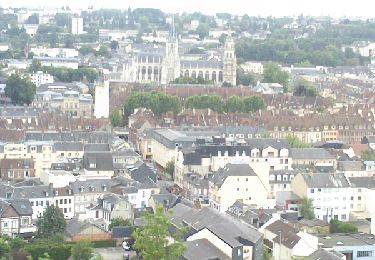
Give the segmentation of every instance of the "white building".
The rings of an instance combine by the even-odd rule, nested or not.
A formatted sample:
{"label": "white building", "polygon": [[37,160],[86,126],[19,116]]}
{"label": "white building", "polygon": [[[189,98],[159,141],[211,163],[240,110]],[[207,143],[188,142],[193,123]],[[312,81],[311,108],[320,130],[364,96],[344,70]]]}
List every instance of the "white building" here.
{"label": "white building", "polygon": [[95,90],[95,97],[94,112],[94,116],[97,118],[108,118],[109,116],[109,81],[105,81],[103,82],[105,83],[96,85]]}
{"label": "white building", "polygon": [[351,202],[351,190],[350,183],[343,173],[315,173],[311,174],[305,173],[307,174],[298,174],[293,180],[291,186],[293,192],[301,198],[305,197],[312,200],[313,204],[315,217],[328,222],[332,219],[343,221],[349,221],[349,215],[351,210],[350,206]]}
{"label": "white building", "polygon": [[71,33],[75,35],[83,34],[83,18],[81,17],[72,17],[71,29]]}
{"label": "white building", "polygon": [[30,72],[29,76],[32,82],[33,83],[38,87],[43,84],[52,83],[54,83],[54,79],[53,76],[48,73],[44,73],[43,71],[39,71],[31,73]]}
{"label": "white building", "polygon": [[78,57],[79,53],[78,50],[71,48],[49,48],[41,46],[37,46],[39,47],[34,47],[30,49],[30,52],[34,53],[35,56],[39,56],[44,57],[42,56],[54,57],[73,58]]}
{"label": "white building", "polygon": [[257,62],[249,61],[242,64],[241,63],[241,67],[244,71],[244,72],[248,73],[263,74],[264,68],[262,63],[261,62]]}

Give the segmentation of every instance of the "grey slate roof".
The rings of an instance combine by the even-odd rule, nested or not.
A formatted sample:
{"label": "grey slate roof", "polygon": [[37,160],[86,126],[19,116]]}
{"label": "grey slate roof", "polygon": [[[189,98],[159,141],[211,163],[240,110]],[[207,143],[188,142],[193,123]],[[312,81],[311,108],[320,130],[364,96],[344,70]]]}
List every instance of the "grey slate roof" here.
{"label": "grey slate roof", "polygon": [[[215,234],[228,244],[233,247],[239,246],[246,240],[252,243],[255,243],[261,239],[262,239],[262,234],[255,229],[242,223],[239,221],[225,214],[221,214],[213,209],[208,207],[206,207],[195,213],[184,216],[183,222],[187,224],[197,231],[206,228]],[[237,239],[242,238],[242,243]]]}
{"label": "grey slate roof", "polygon": [[288,142],[284,139],[250,139],[248,142],[248,144],[252,147],[257,148],[261,150],[270,146],[274,148],[279,150],[285,148],[289,148],[289,146]]}
{"label": "grey slate roof", "polygon": [[[114,171],[113,160],[111,152],[85,152],[84,155],[83,162],[83,166],[86,170],[97,171]],[[91,167],[94,163],[95,167]]]}
{"label": "grey slate roof", "polygon": [[345,188],[350,187],[350,184],[347,179],[343,173],[319,173],[309,174],[307,173],[302,175],[306,183],[309,188]]}
{"label": "grey slate roof", "polygon": [[333,250],[332,251],[328,251],[323,249],[319,249],[307,257],[309,258],[307,259],[316,260],[341,260],[346,256],[341,253]]}
{"label": "grey slate roof", "polygon": [[186,250],[183,256],[183,259],[188,260],[205,260],[214,259],[223,260],[232,259],[226,255],[218,248],[212,244],[206,239],[197,239],[197,240],[185,242],[186,248]]}
{"label": "grey slate roof", "polygon": [[6,202],[10,203],[20,216],[31,216],[33,212],[30,202],[28,199],[15,199],[13,200],[9,200]]}
{"label": "grey slate roof", "polygon": [[303,159],[310,160],[328,160],[336,158],[325,149],[321,148],[292,148],[290,149],[291,153],[291,157],[295,160],[305,160]]}
{"label": "grey slate roof", "polygon": [[220,168],[217,172],[210,177],[209,181],[215,184],[216,186],[221,187],[221,186],[225,181],[227,177],[232,176],[257,176],[253,169],[247,164],[227,164],[224,168]]}
{"label": "grey slate roof", "polygon": [[157,176],[155,171],[150,168],[147,164],[143,163],[138,168],[131,171],[130,174],[132,179],[137,181],[141,183],[148,184],[152,184],[156,183],[157,179]]}
{"label": "grey slate roof", "polygon": [[55,142],[54,145],[56,151],[83,151],[83,144],[80,142]]}
{"label": "grey slate roof", "polygon": [[70,183],[70,187],[72,188],[73,192],[73,194],[78,193],[83,193],[81,194],[88,193],[105,193],[109,192],[111,186],[109,185],[111,184],[110,180],[106,179],[89,179],[91,180],[81,181],[76,181],[72,183]]}
{"label": "grey slate roof", "polygon": [[82,231],[89,227],[94,226],[99,229],[100,229],[104,232],[108,232],[99,226],[87,221],[81,221],[76,218],[73,219],[68,221],[67,222],[66,229],[66,233],[71,237],[73,237],[78,234]]}
{"label": "grey slate roof", "polygon": [[89,143],[84,145],[84,151],[87,152],[101,152],[110,151],[110,145],[107,143]]}
{"label": "grey slate roof", "polygon": [[348,178],[350,182],[352,187],[357,188],[363,188],[374,189],[375,187],[375,177],[350,177]]}

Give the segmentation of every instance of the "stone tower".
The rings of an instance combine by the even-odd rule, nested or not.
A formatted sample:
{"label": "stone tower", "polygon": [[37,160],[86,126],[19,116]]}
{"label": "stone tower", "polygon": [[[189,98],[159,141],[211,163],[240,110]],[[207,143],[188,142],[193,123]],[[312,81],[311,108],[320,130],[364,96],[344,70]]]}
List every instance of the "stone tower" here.
{"label": "stone tower", "polygon": [[235,54],[235,44],[231,31],[228,31],[228,35],[225,44],[224,54],[223,61],[223,82],[225,82],[229,83],[233,86],[236,86],[236,74],[237,62]]}
{"label": "stone tower", "polygon": [[180,61],[178,49],[178,40],[174,37],[170,37],[166,43],[166,50],[162,65],[162,75],[161,84],[167,84],[180,76]]}

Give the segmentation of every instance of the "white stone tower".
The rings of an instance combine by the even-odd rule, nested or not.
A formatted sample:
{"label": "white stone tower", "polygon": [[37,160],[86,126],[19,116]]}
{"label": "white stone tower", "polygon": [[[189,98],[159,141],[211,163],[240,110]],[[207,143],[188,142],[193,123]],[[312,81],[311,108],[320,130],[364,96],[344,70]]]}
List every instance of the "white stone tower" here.
{"label": "white stone tower", "polygon": [[232,86],[236,86],[236,74],[237,62],[235,52],[235,44],[234,40],[232,36],[232,33],[229,29],[227,38],[225,44],[224,54],[223,63],[223,82],[226,82],[231,84]]}

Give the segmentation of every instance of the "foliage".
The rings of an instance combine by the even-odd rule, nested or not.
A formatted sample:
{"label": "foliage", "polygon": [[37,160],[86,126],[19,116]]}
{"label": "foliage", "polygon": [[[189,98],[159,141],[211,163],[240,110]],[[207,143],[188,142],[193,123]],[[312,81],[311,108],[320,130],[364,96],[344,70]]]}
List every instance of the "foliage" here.
{"label": "foliage", "polygon": [[36,86],[27,78],[22,78],[18,75],[17,74],[13,74],[6,80],[5,95],[10,98],[11,98],[11,102],[14,104],[23,105],[25,104],[30,105],[34,99],[34,98],[36,91]]}
{"label": "foliage", "polygon": [[134,92],[129,96],[125,102],[124,107],[124,114],[128,116],[133,113],[134,109],[142,107],[147,108],[152,110],[155,115],[160,116],[168,112],[178,113],[181,109],[181,104],[178,98],[179,97],[167,95],[163,93],[159,92],[141,93],[143,92]]}
{"label": "foliage", "polygon": [[293,96],[305,96],[314,97],[319,95],[317,90],[316,89],[312,84],[304,80],[299,80],[295,83],[294,88]]}
{"label": "foliage", "polygon": [[110,116],[111,123],[112,127],[117,127],[122,125],[122,121],[123,119],[120,111],[118,110],[113,110]]}
{"label": "foliage", "polygon": [[205,80],[204,78],[200,77],[196,78],[188,77],[180,77],[169,83],[174,84],[196,84],[205,85],[214,84],[214,82],[210,80]]}
{"label": "foliage", "polygon": [[57,234],[62,233],[64,233],[66,228],[66,223],[63,214],[59,208],[53,205],[49,205],[45,210],[42,217],[40,217],[37,221],[38,234],[36,235],[40,238],[48,238],[52,237]]}
{"label": "foliage", "polygon": [[375,161],[375,152],[373,150],[369,149],[368,149],[364,151],[361,157],[363,159],[361,160],[368,161]]}
{"label": "foliage", "polygon": [[16,238],[11,239],[9,242],[10,247],[12,250],[17,251],[21,249],[26,245],[26,241],[20,238],[16,237]]}
{"label": "foliage", "polygon": [[97,241],[93,241],[91,242],[94,248],[98,248],[111,247],[116,247],[116,241],[114,240],[99,240]]}
{"label": "foliage", "polygon": [[120,217],[117,217],[112,219],[110,224],[108,228],[110,230],[112,230],[113,227],[124,226],[133,226],[132,222],[128,219],[124,219]]}
{"label": "foliage", "polygon": [[46,241],[29,244],[25,247],[25,251],[30,253],[33,258],[33,259],[37,259],[42,258],[44,257],[46,253],[52,258],[50,259],[59,260],[64,260],[68,259],[71,255],[71,247],[73,247],[69,244],[63,243],[49,242],[48,240],[44,240]]}
{"label": "foliage", "polygon": [[197,96],[191,96],[186,100],[185,105],[186,108],[205,109],[209,108],[210,109],[219,113],[223,113],[225,109],[225,102],[221,97],[214,95],[206,96],[208,95],[201,96],[195,95]]}
{"label": "foliage", "polygon": [[52,260],[54,259],[50,257],[48,253],[44,253],[42,256],[38,257],[38,260]]}
{"label": "foliage", "polygon": [[34,63],[30,66],[29,71],[35,71],[40,70],[45,71],[50,74],[54,77],[56,81],[63,82],[72,82],[76,81],[77,82],[81,81],[85,79],[91,83],[95,81],[97,77],[97,73],[95,69],[89,68],[81,68],[75,69],[63,67],[58,67],[48,66],[38,67],[34,69]]}
{"label": "foliage", "polygon": [[164,170],[169,176],[173,177],[174,172],[175,168],[175,164],[173,160],[172,160],[168,162],[167,162],[166,166]]}
{"label": "foliage", "polygon": [[307,198],[308,197],[305,197],[301,199],[299,203],[299,213],[302,217],[306,219],[311,220],[315,218],[314,210],[312,200]]}
{"label": "foliage", "polygon": [[249,73],[245,73],[243,69],[239,68],[238,70],[237,68],[236,79],[236,84],[238,85],[242,85],[247,86],[252,85],[252,86],[256,85],[256,79],[254,75],[255,74]]}
{"label": "foliage", "polygon": [[243,99],[244,105],[244,111],[247,112],[255,112],[259,110],[263,110],[265,107],[265,103],[263,98],[259,96],[251,96]]}
{"label": "foliage", "polygon": [[226,102],[226,112],[230,113],[234,113],[243,112],[245,109],[245,107],[243,99],[237,96],[231,96]]}
{"label": "foliage", "polygon": [[25,23],[28,24],[39,24],[39,16],[36,14],[31,14],[33,15],[29,16]]}
{"label": "foliage", "polygon": [[263,82],[268,83],[277,83],[281,84],[284,88],[284,92],[286,92],[289,80],[289,73],[285,71],[282,70],[277,64],[271,63],[269,64],[267,64],[264,69]]}
{"label": "foliage", "polygon": [[71,247],[71,254],[73,258],[73,260],[87,260],[91,259],[91,255],[93,251],[92,244],[88,241],[83,240],[79,241]]}
{"label": "foliage", "polygon": [[293,135],[288,135],[286,138],[286,139],[288,143],[290,148],[310,148],[312,147],[308,144],[303,142],[297,137]]}
{"label": "foliage", "polygon": [[209,29],[210,29],[208,24],[204,23],[200,23],[197,28],[196,31],[197,35],[198,34],[200,39],[203,39],[209,35]]}
{"label": "foliage", "polygon": [[97,55],[97,51],[92,47],[87,45],[82,46],[79,50],[79,53],[85,56],[91,53],[95,55]]}
{"label": "foliage", "polygon": [[5,238],[0,237],[0,258],[5,256],[6,254],[10,252],[10,247],[8,243],[9,242],[4,239]]}
{"label": "foliage", "polygon": [[272,260],[272,255],[267,248],[268,247],[263,246],[263,260]]}
{"label": "foliage", "polygon": [[331,219],[329,227],[329,232],[332,233],[356,233],[358,232],[358,228],[354,225],[350,223],[345,223],[338,220]]}
{"label": "foliage", "polygon": [[186,249],[183,243],[181,242],[182,234],[179,233],[171,234],[169,229],[171,225],[171,223],[167,216],[165,215],[163,207],[157,207],[154,214],[148,213],[145,217],[146,223],[143,228],[139,228],[133,233],[133,237],[135,240],[134,248],[139,252],[143,259],[147,260],[160,259],[171,260],[180,258]]}

